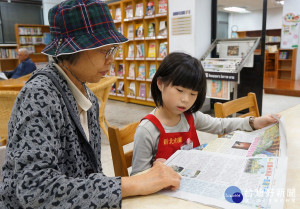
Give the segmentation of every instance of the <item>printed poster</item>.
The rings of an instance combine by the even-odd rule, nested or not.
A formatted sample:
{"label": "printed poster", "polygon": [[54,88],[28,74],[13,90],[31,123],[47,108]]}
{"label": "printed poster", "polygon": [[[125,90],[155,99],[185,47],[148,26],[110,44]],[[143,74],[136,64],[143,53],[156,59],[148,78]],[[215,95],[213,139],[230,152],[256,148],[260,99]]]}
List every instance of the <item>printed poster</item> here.
{"label": "printed poster", "polygon": [[207,82],[207,92],[206,97],[209,98],[221,99],[226,100],[230,100],[230,83],[229,81],[221,80],[212,80],[208,79]]}
{"label": "printed poster", "polygon": [[300,21],[299,14],[297,15],[293,13],[287,13],[283,18],[283,23],[281,35],[281,48],[288,49],[298,48],[299,38],[300,28],[299,23],[300,25]]}

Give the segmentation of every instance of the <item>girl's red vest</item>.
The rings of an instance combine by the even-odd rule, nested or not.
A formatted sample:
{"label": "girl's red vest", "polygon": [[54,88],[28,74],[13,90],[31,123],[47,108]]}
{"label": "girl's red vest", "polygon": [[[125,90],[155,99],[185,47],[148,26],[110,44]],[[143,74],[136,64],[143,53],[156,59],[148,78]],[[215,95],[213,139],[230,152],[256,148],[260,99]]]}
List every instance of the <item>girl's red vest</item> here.
{"label": "girl's red vest", "polygon": [[169,157],[179,149],[186,150],[192,149],[196,147],[200,146],[194,123],[194,121],[193,117],[191,113],[184,113],[190,128],[188,132],[180,132],[166,133],[162,125],[158,119],[152,114],[150,114],[143,118],[143,119],[147,119],[151,121],[160,131],[160,135],[157,152],[155,159],[160,158],[168,159]]}

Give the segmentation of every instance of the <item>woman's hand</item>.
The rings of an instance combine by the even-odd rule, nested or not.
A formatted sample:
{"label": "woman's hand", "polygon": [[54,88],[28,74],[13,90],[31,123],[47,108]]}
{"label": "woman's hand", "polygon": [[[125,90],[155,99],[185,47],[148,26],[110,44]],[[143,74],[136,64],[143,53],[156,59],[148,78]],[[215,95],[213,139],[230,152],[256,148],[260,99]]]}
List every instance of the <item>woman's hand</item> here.
{"label": "woman's hand", "polygon": [[163,158],[158,158],[154,161],[156,162],[160,162],[163,163],[167,160]]}
{"label": "woman's hand", "polygon": [[179,174],[174,171],[171,167],[169,167],[158,161],[156,161],[150,169],[146,172],[142,174],[129,177],[122,177],[121,181],[122,197],[140,195],[144,195],[151,194],[166,188],[173,190],[179,189],[180,183],[181,178]]}
{"label": "woman's hand", "polygon": [[275,123],[279,121],[276,119],[281,117],[281,115],[279,114],[274,114],[277,118],[274,117],[270,114],[271,115],[267,115],[259,117],[254,118],[254,120],[253,125],[255,129],[259,129],[263,128],[267,126]]}

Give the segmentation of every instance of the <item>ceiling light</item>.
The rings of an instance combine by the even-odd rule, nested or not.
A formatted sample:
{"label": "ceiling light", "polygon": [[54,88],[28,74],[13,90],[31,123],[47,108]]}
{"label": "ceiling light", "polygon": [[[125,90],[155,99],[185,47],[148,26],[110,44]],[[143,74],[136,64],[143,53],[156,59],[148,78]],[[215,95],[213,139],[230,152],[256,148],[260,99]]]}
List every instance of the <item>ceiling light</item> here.
{"label": "ceiling light", "polygon": [[225,7],[224,10],[233,12],[242,13],[250,13],[250,11],[245,9],[246,8],[236,7]]}
{"label": "ceiling light", "polygon": [[284,5],[284,0],[277,0],[276,3],[279,4]]}

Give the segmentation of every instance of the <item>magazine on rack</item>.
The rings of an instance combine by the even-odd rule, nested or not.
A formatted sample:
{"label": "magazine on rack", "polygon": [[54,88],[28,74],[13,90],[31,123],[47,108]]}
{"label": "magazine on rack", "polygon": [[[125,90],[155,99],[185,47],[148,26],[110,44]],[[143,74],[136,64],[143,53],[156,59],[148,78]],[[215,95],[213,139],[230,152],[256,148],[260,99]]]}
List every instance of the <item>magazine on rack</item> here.
{"label": "magazine on rack", "polygon": [[127,79],[134,79],[135,77],[135,64],[134,63],[130,63],[129,68],[129,73]]}
{"label": "magazine on rack", "polygon": [[127,4],[126,11],[126,18],[132,18],[133,16],[133,8],[131,4],[129,4],[128,6]]}
{"label": "magazine on rack", "polygon": [[142,17],[144,15],[143,10],[143,3],[138,3],[137,5],[136,3],[135,17]]}
{"label": "magazine on rack", "polygon": [[287,158],[286,153],[287,149],[284,126],[284,118],[281,118],[279,123],[251,132],[237,131],[216,140],[210,143],[201,151],[195,149],[191,150],[179,150],[168,159],[165,164],[171,167],[182,176],[180,187],[177,191],[162,191],[161,193],[171,196],[197,202],[215,207],[225,208],[250,209],[267,208],[271,209],[276,208],[283,208],[285,199],[284,195],[287,165]]}
{"label": "magazine on rack", "polygon": [[154,3],[155,2],[151,1],[147,3],[146,14],[148,16],[154,15],[154,9],[155,11],[154,4]]}

